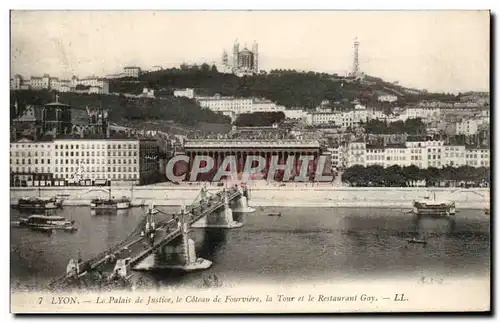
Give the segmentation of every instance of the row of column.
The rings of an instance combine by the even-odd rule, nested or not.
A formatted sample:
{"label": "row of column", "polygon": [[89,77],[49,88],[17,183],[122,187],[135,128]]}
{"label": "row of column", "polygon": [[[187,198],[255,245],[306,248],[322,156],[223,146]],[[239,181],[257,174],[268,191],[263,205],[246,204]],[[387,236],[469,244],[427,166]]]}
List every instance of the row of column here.
{"label": "row of column", "polygon": [[[280,180],[284,174],[284,170],[277,170],[273,179],[271,174],[267,176],[273,156],[278,156],[278,164],[283,165],[285,164],[289,156],[295,156],[292,168],[291,177],[299,175],[301,165],[300,156],[313,156],[313,160],[309,162],[307,174],[309,177],[314,176],[319,154],[313,151],[308,152],[300,151],[264,152],[260,151],[242,152],[238,151],[234,152],[214,151],[195,151],[186,153],[190,161],[187,167],[190,172],[194,164],[195,158],[197,155],[210,156],[214,161],[214,165],[209,172],[197,176],[197,181],[211,181],[219,169],[223,164],[224,159],[229,156],[235,156],[237,171],[240,179],[245,167],[247,156],[262,156],[265,160],[265,165],[262,172],[264,174],[264,178],[270,179]],[[206,167],[206,161],[201,161],[200,167]],[[174,171],[182,171],[187,165],[182,166]],[[258,162],[253,160],[252,167],[256,167]],[[229,167],[225,170],[229,170]]]}

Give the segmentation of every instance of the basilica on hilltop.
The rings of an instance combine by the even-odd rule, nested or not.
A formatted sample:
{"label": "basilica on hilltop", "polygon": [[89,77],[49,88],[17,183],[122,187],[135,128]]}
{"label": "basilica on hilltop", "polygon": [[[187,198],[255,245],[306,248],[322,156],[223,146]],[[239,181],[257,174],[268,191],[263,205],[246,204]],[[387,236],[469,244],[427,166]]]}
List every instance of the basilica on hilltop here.
{"label": "basilica on hilltop", "polygon": [[252,46],[252,50],[249,50],[246,45],[240,52],[240,45],[237,40],[236,40],[233,46],[233,53],[231,58],[228,57],[228,53],[224,50],[222,55],[221,68],[221,72],[227,73],[231,73],[235,74],[239,76],[256,74],[259,72],[258,61],[258,44],[254,41]]}

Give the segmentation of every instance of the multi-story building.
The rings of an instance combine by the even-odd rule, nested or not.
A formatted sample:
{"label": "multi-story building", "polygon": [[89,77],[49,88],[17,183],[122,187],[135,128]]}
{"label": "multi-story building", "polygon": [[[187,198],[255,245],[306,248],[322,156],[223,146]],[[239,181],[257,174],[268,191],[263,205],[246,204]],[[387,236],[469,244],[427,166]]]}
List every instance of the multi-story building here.
{"label": "multi-story building", "polygon": [[464,135],[473,135],[477,133],[478,129],[479,126],[484,123],[483,119],[477,118],[466,118],[468,119],[463,119],[455,124],[456,128],[456,134],[459,135],[463,134]]}
{"label": "multi-story building", "polygon": [[367,144],[366,147],[366,166],[371,166],[376,165],[385,166],[385,147],[380,145]]}
{"label": "multi-story building", "polygon": [[207,108],[215,112],[219,112],[224,113],[224,112],[229,113],[234,116],[244,113],[252,113],[252,108],[253,100],[250,98],[243,98],[223,97],[219,95],[215,95],[214,97],[197,97],[197,100],[201,107]]}
{"label": "multi-story building", "polygon": [[338,169],[345,166],[344,164],[343,166],[342,153],[343,151],[341,146],[335,146],[327,148],[327,150],[330,154],[331,166],[336,169]]}
{"label": "multi-story building", "polygon": [[442,162],[442,166],[460,167],[466,165],[466,150],[464,145],[444,145],[443,149]]}
{"label": "multi-story building", "polygon": [[97,180],[126,181],[138,185],[154,182],[154,178],[158,173],[158,164],[155,157],[158,152],[158,148],[156,140],[148,139],[126,138],[128,139],[56,139],[54,142],[54,178],[69,180],[77,179],[94,181]]}
{"label": "multi-story building", "polygon": [[[212,97],[195,97],[201,107],[207,108],[215,112],[219,112],[234,118],[243,113],[266,112],[284,112],[286,108],[277,105],[271,101],[252,98],[245,98],[223,97],[217,94]],[[188,96],[195,95],[187,89],[173,94],[177,96]]]}
{"label": "multi-story building", "polygon": [[444,142],[442,141],[428,141],[426,142],[427,150],[427,167],[431,167],[440,168],[443,166],[442,154],[444,149]]}
{"label": "multi-story building", "polygon": [[80,79],[75,76],[71,79],[71,85],[70,85],[72,88],[78,86],[76,85],[80,85],[88,87],[89,93],[108,94],[109,92],[109,80],[102,78],[96,77],[94,76],[81,79]]}
{"label": "multi-story building", "polygon": [[355,142],[350,142],[347,146],[347,167],[351,167],[355,165],[367,166],[366,165],[366,143],[362,141],[353,141]]}
{"label": "multi-story building", "polygon": [[292,119],[299,120],[303,119],[306,114],[305,114],[304,110],[300,109],[287,109],[283,111],[286,119]]}
{"label": "multi-story building", "polygon": [[439,120],[441,117],[441,109],[438,107],[434,107],[418,106],[416,107],[410,107],[406,109],[406,119],[411,119],[420,118],[424,121],[432,121]]}
{"label": "multi-story building", "polygon": [[402,167],[409,166],[409,161],[407,157],[407,147],[403,144],[388,144],[385,148],[385,167],[389,167],[395,165]]}
{"label": "multi-story building", "polygon": [[[467,165],[473,167],[490,167],[490,148],[473,146],[467,147],[463,145],[444,145],[444,142],[439,140],[411,139],[402,144],[390,144],[380,145],[366,144],[366,150],[364,154],[360,151],[363,147],[363,143],[359,142],[353,142],[348,144],[347,167],[351,167],[355,165],[362,165],[366,166],[381,165],[385,167],[389,167],[395,165],[402,167],[414,165],[421,169],[425,169],[429,167],[442,168],[447,166],[456,167]],[[365,158],[363,163],[362,157]]]}
{"label": "multi-story building", "polygon": [[158,146],[155,139],[139,139],[135,138],[117,139],[79,139],[58,139],[48,142],[34,142],[24,139],[18,142],[11,143],[11,172],[14,176],[13,181],[21,182],[24,180],[28,186],[40,184],[35,183],[36,179],[51,181],[56,184],[63,183],[85,183],[85,185],[93,185],[100,181],[125,182],[140,185],[155,182],[157,179],[159,168],[157,160]]}
{"label": "multi-story building", "polygon": [[141,69],[140,67],[132,66],[127,66],[123,68],[123,73],[125,77],[132,77],[136,78],[140,77],[141,73]]}
{"label": "multi-story building", "polygon": [[273,102],[268,100],[258,99],[253,99],[252,105],[251,108],[252,113],[259,112],[281,112],[285,111],[285,107],[277,105]]}
{"label": "multi-story building", "polygon": [[40,141],[36,142],[26,139],[22,139],[18,141],[10,143],[10,162],[11,184],[13,186],[49,186],[52,184],[54,160],[53,159],[53,142],[49,141]]}
{"label": "multi-story building", "polygon": [[406,141],[407,152],[408,164],[416,166],[420,168],[427,168],[427,162],[428,164],[427,155],[427,150],[426,146],[427,142],[425,141]]}
{"label": "multi-story building", "polygon": [[466,159],[466,163],[468,166],[475,167],[490,167],[490,151],[488,147],[467,146],[465,150]]}
{"label": "multi-story building", "polygon": [[336,113],[311,112],[313,113],[308,113],[306,116],[306,123],[309,125],[314,125],[312,126],[321,125],[333,125],[341,127],[342,125],[342,114]]}
{"label": "multi-story building", "polygon": [[174,91],[173,95],[176,97],[186,97],[192,99],[196,98],[195,97],[195,90],[191,88],[185,88],[187,89],[182,89],[174,90]]}
{"label": "multi-story building", "polygon": [[381,102],[396,102],[398,99],[398,97],[394,95],[380,95],[382,96],[378,96],[378,101]]}
{"label": "multi-story building", "polygon": [[19,74],[14,77],[14,89],[22,89],[26,87],[37,90],[45,89],[54,90],[61,92],[75,92],[78,86],[84,86],[89,93],[109,94],[109,83],[108,79],[96,77],[94,76],[80,79],[74,75],[70,80],[64,79],[60,79],[57,77],[52,77],[48,74],[45,74],[41,77],[31,77],[31,79],[25,80]]}

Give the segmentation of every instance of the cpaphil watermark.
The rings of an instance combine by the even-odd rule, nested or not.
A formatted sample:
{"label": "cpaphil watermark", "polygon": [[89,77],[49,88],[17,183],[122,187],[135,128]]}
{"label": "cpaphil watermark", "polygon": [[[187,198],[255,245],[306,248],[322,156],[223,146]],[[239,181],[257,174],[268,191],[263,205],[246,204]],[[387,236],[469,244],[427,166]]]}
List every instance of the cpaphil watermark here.
{"label": "cpaphil watermark", "polygon": [[[314,156],[308,155],[300,156],[298,159],[293,155],[288,156],[285,163],[280,163],[280,156],[272,156],[270,160],[258,155],[251,155],[246,157],[244,163],[239,163],[235,156],[231,155],[216,163],[211,156],[198,155],[191,161],[187,155],[178,155],[169,160],[166,167],[166,175],[169,180],[174,182],[189,181],[196,181],[199,177],[207,174],[212,175],[211,181],[216,182],[225,179],[244,181],[244,182],[268,178],[274,178],[278,173],[282,181],[307,182],[311,180],[312,175],[317,182],[332,182],[333,176],[324,174],[327,162],[327,156],[321,155],[315,160]],[[184,167],[177,167],[180,165]]]}

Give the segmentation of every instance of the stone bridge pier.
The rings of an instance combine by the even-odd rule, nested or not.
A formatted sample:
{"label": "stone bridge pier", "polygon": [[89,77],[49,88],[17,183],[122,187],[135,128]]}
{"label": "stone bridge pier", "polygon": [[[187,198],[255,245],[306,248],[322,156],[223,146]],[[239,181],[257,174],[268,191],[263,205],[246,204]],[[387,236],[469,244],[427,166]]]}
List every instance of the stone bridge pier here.
{"label": "stone bridge pier", "polygon": [[[196,253],[194,240],[189,237],[189,225],[182,219],[184,215],[184,210],[182,210],[180,215],[181,219],[178,223],[182,234],[159,249],[154,255],[154,264],[150,267],[153,269],[175,269],[185,271],[190,271],[206,269],[212,265],[212,261],[197,257]],[[161,240],[163,236],[167,234],[164,229],[156,231],[155,240]]]}
{"label": "stone bridge pier", "polygon": [[[228,199],[227,191],[225,189],[223,192],[224,205],[216,211],[211,213],[192,224],[192,228],[224,228],[229,229],[242,227],[243,223],[235,221],[233,217],[233,212],[250,213],[256,210],[248,206],[247,198],[248,194],[241,186],[238,189],[241,195],[230,202]],[[210,200],[207,190],[203,188],[200,195],[201,198]]]}

